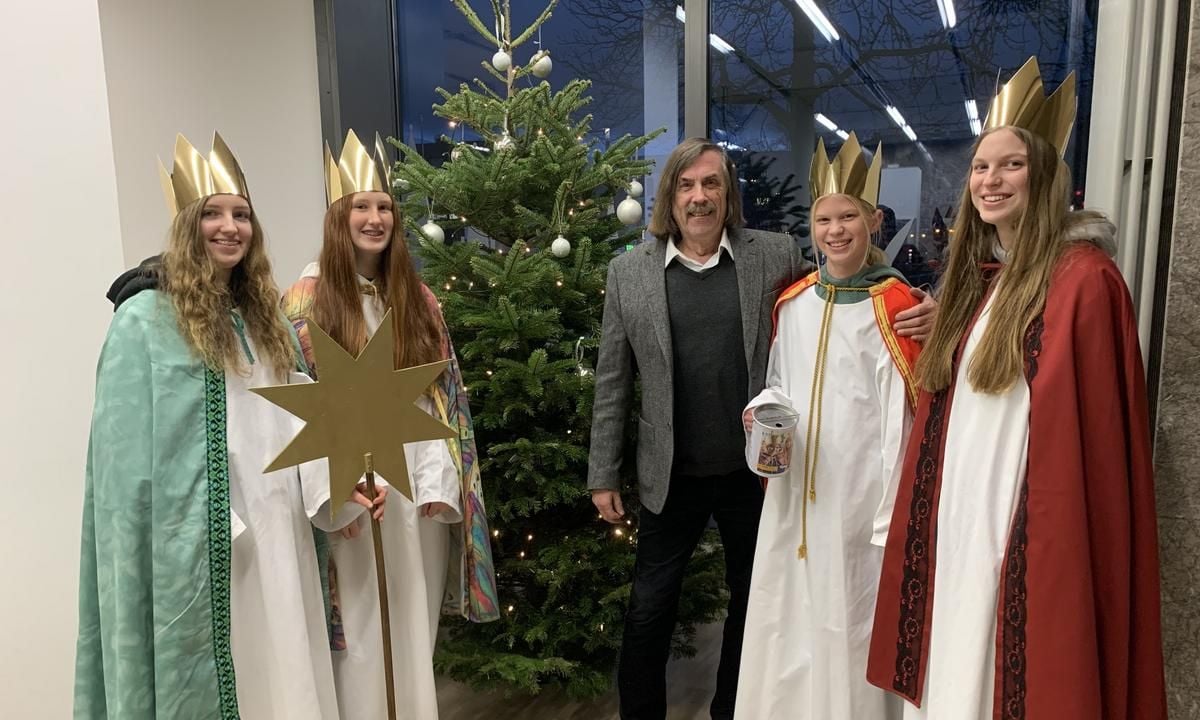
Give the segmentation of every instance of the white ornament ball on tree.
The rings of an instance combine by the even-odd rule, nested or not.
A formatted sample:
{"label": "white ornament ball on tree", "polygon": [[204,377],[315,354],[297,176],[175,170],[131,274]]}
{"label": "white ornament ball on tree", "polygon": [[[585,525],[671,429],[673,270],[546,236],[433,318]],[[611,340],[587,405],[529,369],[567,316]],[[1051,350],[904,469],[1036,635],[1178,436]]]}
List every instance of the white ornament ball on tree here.
{"label": "white ornament ball on tree", "polygon": [[640,223],[643,218],[643,210],[641,204],[632,197],[627,197],[618,205],[616,213],[619,220],[626,225],[631,225]]}
{"label": "white ornament ball on tree", "polygon": [[553,255],[560,258],[566,257],[570,253],[571,247],[570,243],[564,236],[559,234],[552,243],[550,248]]}
{"label": "white ornament ball on tree", "polygon": [[494,68],[500,72],[506,72],[510,69],[512,62],[511,56],[503,50],[498,50],[493,56],[491,61]]}
{"label": "white ornament ball on tree", "polygon": [[498,152],[507,152],[513,150],[515,147],[515,142],[511,135],[506,131],[494,142],[494,150]]}
{"label": "white ornament ball on tree", "polygon": [[391,186],[393,191],[402,193],[408,191],[410,184],[405,178],[399,177],[395,177],[392,181]]}
{"label": "white ornament ball on tree", "polygon": [[437,224],[431,221],[430,221],[422,226],[421,231],[430,241],[437,243],[443,243],[445,240],[445,234],[443,229]]}
{"label": "white ornament ball on tree", "polygon": [[636,180],[630,182],[629,191],[629,196],[635,198],[641,197],[644,191],[642,184]]}
{"label": "white ornament ball on tree", "polygon": [[451,150],[450,157],[451,161],[456,161],[462,156],[463,152],[462,146],[459,145]]}
{"label": "white ornament ball on tree", "polygon": [[553,68],[553,64],[549,54],[545,54],[534,63],[531,69],[532,74],[541,79],[546,79],[551,73]]}

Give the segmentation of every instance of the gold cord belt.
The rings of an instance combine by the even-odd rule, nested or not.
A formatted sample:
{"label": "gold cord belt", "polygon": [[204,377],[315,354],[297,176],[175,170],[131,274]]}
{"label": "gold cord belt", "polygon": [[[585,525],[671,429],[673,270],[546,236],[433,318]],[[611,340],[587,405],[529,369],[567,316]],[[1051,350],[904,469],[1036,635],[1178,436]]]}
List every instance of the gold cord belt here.
{"label": "gold cord belt", "polygon": [[817,352],[811,389],[804,458],[804,482],[802,490],[802,540],[798,550],[799,559],[807,559],[807,509],[809,502],[816,503],[816,470],[819,447],[825,373],[829,336],[834,305],[837,292],[869,292],[871,288],[840,287],[818,281],[819,286],[826,290],[825,304],[818,339]]}

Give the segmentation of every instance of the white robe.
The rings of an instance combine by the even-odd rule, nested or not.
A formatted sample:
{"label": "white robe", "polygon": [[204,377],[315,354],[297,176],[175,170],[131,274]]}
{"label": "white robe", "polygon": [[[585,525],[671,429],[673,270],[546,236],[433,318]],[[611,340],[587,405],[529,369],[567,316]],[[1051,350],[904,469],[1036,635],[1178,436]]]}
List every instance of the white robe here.
{"label": "white robe", "polygon": [[[303,426],[303,422],[248,389],[281,384],[266,362],[254,362],[247,375],[232,369],[225,372],[231,523],[231,646],[240,716],[246,720],[335,720],[339,717],[329,647],[325,608],[312,527],[331,531],[363,514],[361,506],[348,504],[339,512],[337,526],[330,521],[328,465],[322,460],[267,473],[262,472]],[[294,372],[286,379],[289,384],[312,382],[306,375]],[[256,356],[249,336],[245,342]]]}
{"label": "white robe", "polygon": [[[462,520],[460,476],[444,439],[405,445],[405,451],[414,497],[412,502],[390,488],[384,519],[381,523],[389,600],[393,666],[398,718],[406,720],[435,720],[439,717],[432,661],[447,575],[451,525]],[[354,540],[331,534],[332,555],[337,569],[338,596],[347,649],[333,652],[333,667],[341,716],[346,720],[387,718],[383,652],[374,552],[369,520],[365,512],[358,520],[361,532]],[[368,332],[373,334],[383,319],[383,306],[376,296],[362,295],[362,305]],[[454,508],[434,518],[419,517],[418,507],[438,500]],[[425,394],[417,404],[433,415],[433,404]],[[319,272],[315,263],[304,270],[304,276],[314,276]]]}
{"label": "white robe", "polygon": [[988,323],[992,306],[989,300],[970,334],[957,373],[946,433],[944,466],[939,501],[933,604],[925,692],[920,710],[905,702],[904,720],[990,720],[993,716],[998,600],[1001,569],[1025,468],[1028,444],[1030,400],[1029,387],[1023,377],[1004,395],[984,395],[973,390],[966,376],[969,363]]}
{"label": "white robe", "polygon": [[749,403],[782,402],[797,410],[799,416],[791,464],[786,475],[768,480],[757,542],[736,701],[736,717],[742,720],[875,720],[900,717],[899,700],[866,683],[866,661],[882,556],[911,419],[903,378],[883,342],[870,299],[834,306],[829,337],[816,476],[816,501],[808,506],[807,560],[797,558],[802,532],[804,446],[818,339],[825,303],[811,287],[781,307],[777,335],[771,348],[766,389]]}

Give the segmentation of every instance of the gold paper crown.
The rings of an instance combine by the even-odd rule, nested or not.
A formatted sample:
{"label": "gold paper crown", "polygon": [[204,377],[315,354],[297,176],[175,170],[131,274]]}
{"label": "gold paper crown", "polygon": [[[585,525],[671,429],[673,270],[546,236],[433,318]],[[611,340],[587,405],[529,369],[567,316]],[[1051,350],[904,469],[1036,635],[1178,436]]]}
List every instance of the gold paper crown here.
{"label": "gold paper crown", "polygon": [[1043,138],[1055,147],[1060,157],[1065,153],[1076,115],[1076,75],[1073,70],[1058,88],[1048,97],[1044,95],[1043,83],[1036,57],[1031,57],[1002,88],[992,100],[983,129],[989,129],[1006,126],[1020,127]]}
{"label": "gold paper crown", "polygon": [[358,192],[374,191],[390,192],[391,170],[386,149],[380,136],[376,132],[375,141],[375,157],[370,155],[353,130],[349,130],[346,137],[339,160],[335,162],[327,142],[325,148],[325,172],[327,199],[329,205],[346,196]]}
{"label": "gold paper crown", "polygon": [[209,158],[205,159],[181,133],[177,135],[175,146],[172,172],[168,173],[160,158],[160,178],[167,203],[172,219],[183,208],[203,197],[216,194],[227,194],[240,195],[250,200],[245,177],[232,152],[218,133],[214,133],[213,145]]}
{"label": "gold paper crown", "polygon": [[850,132],[848,137],[831,163],[828,158],[823,139],[819,139],[810,167],[810,194],[813,201],[826,195],[835,194],[844,194],[857,197],[874,207],[878,204],[882,158],[882,144],[879,145],[869,167],[863,158],[862,149],[854,132]]}

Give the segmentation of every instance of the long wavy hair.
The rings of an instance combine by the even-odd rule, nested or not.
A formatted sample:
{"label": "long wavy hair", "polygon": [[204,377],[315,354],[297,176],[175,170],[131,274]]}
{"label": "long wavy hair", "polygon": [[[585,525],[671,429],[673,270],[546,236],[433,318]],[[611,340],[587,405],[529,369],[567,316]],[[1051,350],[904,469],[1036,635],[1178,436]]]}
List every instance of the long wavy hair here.
{"label": "long wavy hair", "polygon": [[[349,223],[353,195],[348,195],[331,204],[325,216],[323,242],[319,258],[320,275],[316,284],[312,319],[348,352],[356,356],[367,343],[369,337],[362,309],[355,254]],[[392,313],[392,323],[395,333],[394,361],[397,370],[442,359],[442,326],[428,305],[422,283],[414,268],[404,235],[403,220],[398,209],[393,205],[394,219],[390,242],[381,254],[379,274],[375,281],[378,292]]]}
{"label": "long wavy hair", "polygon": [[206,365],[215,370],[227,367],[245,369],[248,363],[230,317],[233,308],[238,308],[259,355],[281,378],[296,367],[295,350],[278,308],[279,291],[273,281],[262,229],[252,211],[250,217],[252,235],[244,256],[231,273],[228,283],[224,282],[208,252],[201,230],[201,218],[210,196],[191,203],[177,214],[169,229],[167,248],[163,256],[163,287],[173,306],[181,334],[189,346]]}
{"label": "long wavy hair", "polygon": [[[872,223],[875,218],[876,207],[864,200],[854,195],[846,194],[839,194],[856,206],[860,213],[860,220],[862,221],[867,240],[868,247],[860,270],[865,267],[890,264],[884,251],[877,246],[873,241],[880,231],[878,224],[872,231]],[[829,194],[814,199],[810,211],[810,216],[815,218],[817,207],[821,201],[833,195]],[[814,252],[821,252],[816,245],[814,230],[813,247]]]}
{"label": "long wavy hair", "polygon": [[718,152],[721,158],[722,179],[726,203],[726,212],[722,222],[727,231],[744,226],[744,220],[740,188],[737,183],[736,167],[724,148],[706,138],[688,138],[678,145],[667,158],[657,187],[654,206],[647,230],[659,240],[666,241],[680,234],[680,230],[673,216],[674,198],[680,174],[696,162],[703,153],[710,151]]}
{"label": "long wavy hair", "polygon": [[[1068,199],[1072,181],[1070,170],[1046,140],[1024,129],[1006,126],[984,132],[972,148],[973,159],[982,140],[995,131],[1012,131],[1027,149],[1028,202],[1016,222],[1013,246],[1006,249],[1007,260],[992,281],[995,293],[989,320],[968,368],[967,377],[975,391],[988,394],[1003,394],[1023,376],[1023,339],[1030,325],[1043,310],[1051,277],[1065,250],[1075,242],[1101,243],[1091,238],[1074,236],[1072,227],[1104,218],[1100,213],[1068,210]],[[964,333],[991,286],[980,266],[993,260],[997,236],[994,226],[983,221],[972,201],[969,175],[961,195],[948,261],[939,296],[940,304],[937,320],[916,366],[917,380],[925,390],[936,391],[949,387],[954,377],[954,356]]]}

